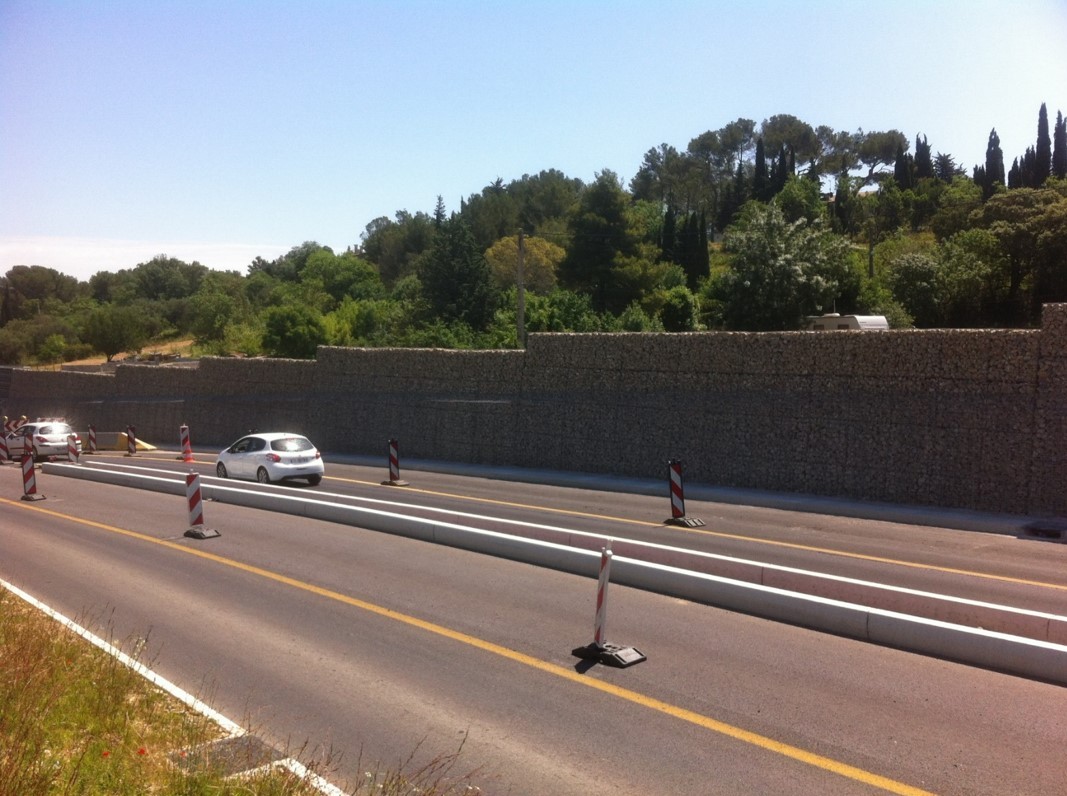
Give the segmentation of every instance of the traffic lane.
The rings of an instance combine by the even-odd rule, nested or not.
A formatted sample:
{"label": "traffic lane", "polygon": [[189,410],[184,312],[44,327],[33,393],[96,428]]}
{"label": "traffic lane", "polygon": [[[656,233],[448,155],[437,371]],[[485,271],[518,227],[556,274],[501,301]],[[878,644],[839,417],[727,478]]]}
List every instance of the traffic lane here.
{"label": "traffic lane", "polygon": [[[139,558],[147,546],[120,534],[120,555],[92,542],[93,532],[70,535],[59,527],[41,536],[50,546],[43,574],[70,573],[50,581],[65,588],[66,599],[50,598],[74,616],[85,611],[75,606],[107,606],[111,636],[133,639],[151,626],[149,652],[162,674],[197,694],[209,689],[225,712],[243,716],[252,727],[270,728],[273,740],[309,738],[318,752],[328,740],[333,750],[360,749],[364,759],[401,760],[416,750],[415,764],[456,750],[465,735],[461,767],[482,768],[493,792],[544,793],[654,792],[660,786],[675,792],[700,792],[706,775],[695,763],[708,758],[704,743],[681,744],[683,733],[671,718],[645,716],[639,707],[593,692],[576,700],[573,687],[558,687],[536,670],[532,675],[465,645],[441,644],[421,631],[337,606],[278,592],[272,582],[200,571],[200,558],[185,566]],[[784,773],[766,778],[716,759],[716,777],[738,785],[724,792],[742,792],[765,780],[779,790],[788,780],[833,793],[857,792],[854,788],[824,783],[826,771]],[[82,565],[88,557],[94,562],[89,572]],[[639,719],[646,729],[633,733]],[[114,565],[106,555],[123,561]]]}
{"label": "traffic lane", "polygon": [[[814,748],[846,751],[848,761],[871,760],[880,774],[898,765],[908,782],[943,782],[937,791],[953,793],[959,768],[977,772],[968,792],[1039,792],[1020,787],[982,789],[981,783],[1011,782],[1019,759],[1038,783],[1050,783],[1043,772],[1062,740],[1062,690],[738,616],[620,588],[613,591],[608,638],[634,643],[650,654],[649,661],[621,672],[599,668],[587,675],[625,684],[644,694]],[[440,725],[448,715],[467,716],[478,734],[521,736],[523,729],[513,718],[543,707],[543,724],[585,728],[621,753],[596,780],[613,783],[612,770],[625,773],[623,781],[639,782],[627,764],[638,755],[629,744],[658,745],[632,728],[665,722],[662,714],[639,710],[586,706],[569,716],[573,694],[557,702],[533,686],[517,707],[505,695],[515,690],[510,670],[475,690],[487,694],[506,693],[474,708],[477,696],[462,690],[478,671],[500,672],[480,655],[444,663],[439,643],[419,633],[359,629],[345,606],[299,608],[290,596],[272,610],[262,610],[267,601],[255,596],[235,609],[225,605],[231,591],[210,578],[199,587],[180,576],[168,604],[218,617],[190,631],[181,648],[192,647],[205,632],[218,633],[211,649],[227,651],[248,627],[268,627],[235,647],[278,662],[271,677],[287,682],[293,671],[322,660],[328,674],[313,678],[292,701],[292,711],[302,716],[301,705],[322,702],[324,724],[298,724],[310,734],[313,726],[337,728],[327,712],[338,694],[357,694],[368,707],[361,721],[372,722],[389,715],[396,692],[414,692],[414,705],[428,703],[430,720],[401,703],[444,744],[456,727]],[[593,594],[591,582],[506,562],[490,562],[471,554],[315,522],[267,516],[244,519],[262,513],[216,505],[229,530],[210,545],[227,540],[241,550],[285,562],[291,575],[319,583],[333,561],[338,592],[361,583],[385,603],[444,620],[546,661],[570,663],[569,648],[590,639]],[[717,735],[710,764],[705,753],[706,742],[680,742],[678,728],[666,728],[671,740],[653,760],[638,758],[638,768],[655,772],[649,787],[673,781],[680,788],[693,782],[662,773],[655,760],[669,760],[678,743],[683,759],[720,772],[738,751],[724,751]],[[724,792],[751,792],[766,768],[745,745],[744,762]],[[385,646],[354,670],[344,664],[356,653],[355,639]],[[241,685],[265,680],[255,673],[236,678],[236,706],[256,704]],[[367,681],[369,672],[376,692],[393,690],[378,702],[343,686]],[[324,636],[312,646],[303,641],[305,626],[315,622],[326,613]],[[210,671],[237,672],[248,652],[225,657]],[[437,693],[442,668],[452,672],[441,692],[459,694],[457,707]],[[568,760],[572,744],[558,749],[554,749],[546,760]],[[321,676],[338,677],[325,696],[316,689]],[[188,664],[202,672],[207,657],[197,653]],[[577,602],[586,604],[585,622],[574,618]],[[828,790],[824,772],[809,789]],[[593,729],[583,722],[586,711],[597,717]],[[776,765],[770,775],[793,779]],[[280,641],[278,654],[261,654]],[[495,717],[489,724],[477,724],[479,717]],[[167,565],[159,578],[178,571]],[[311,654],[311,664],[292,657]],[[626,732],[607,731],[623,722]],[[858,792],[850,781],[842,792]],[[399,747],[412,735],[400,733]],[[506,748],[505,762],[518,750]]]}
{"label": "traffic lane", "polygon": [[[831,517],[764,509],[748,509],[755,519],[769,517],[780,526],[793,522],[779,538],[745,536],[711,527],[683,529],[612,515],[573,514],[550,505],[466,498],[455,492],[385,487],[340,475],[332,476],[312,493],[328,501],[341,494],[372,501],[372,505],[387,510],[397,506],[414,515],[522,535],[539,535],[519,525],[485,515],[487,511],[513,520],[582,531],[593,535],[584,546],[600,547],[607,538],[632,539],[805,570],[1058,615],[1067,614],[1067,546],[990,534]],[[1012,633],[1032,634],[1011,617],[1003,622],[952,605],[914,606],[915,597],[856,588],[836,582],[764,573],[775,577],[764,582],[784,588],[906,612],[913,611],[947,621],[979,624]],[[628,555],[746,580],[759,580],[761,573],[751,567],[742,569],[718,562],[677,562],[630,549]],[[593,493],[601,498],[637,503],[650,500],[642,496]],[[528,497],[550,501],[566,489],[555,489]],[[470,478],[451,485],[461,491],[468,489]],[[795,520],[810,521],[815,528],[797,525]],[[443,515],[440,509],[459,513]],[[468,491],[482,491],[482,485]]]}

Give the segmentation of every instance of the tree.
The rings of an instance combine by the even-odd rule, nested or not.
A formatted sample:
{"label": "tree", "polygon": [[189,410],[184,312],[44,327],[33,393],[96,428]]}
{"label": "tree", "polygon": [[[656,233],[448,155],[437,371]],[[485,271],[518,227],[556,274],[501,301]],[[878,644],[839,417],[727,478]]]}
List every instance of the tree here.
{"label": "tree", "polygon": [[488,327],[499,304],[499,295],[493,286],[488,262],[478,247],[469,228],[460,216],[454,215],[442,223],[435,236],[432,248],[422,263],[420,273],[423,296],[433,316],[446,322],[461,321],[477,331],[483,331]]}
{"label": "tree", "polygon": [[1062,301],[1067,299],[1067,217],[1067,197],[1052,187],[1040,189],[1019,188],[995,195],[972,215],[972,219],[977,226],[988,230],[996,237],[1005,256],[1007,271],[1007,282],[997,314],[999,322],[1015,325],[1039,323],[1041,303],[1047,301]]}
{"label": "tree", "polygon": [[310,359],[315,357],[318,346],[326,342],[326,331],[322,315],[318,312],[300,304],[289,304],[270,308],[265,315],[265,327],[262,344],[264,350],[269,356],[299,359]]}
{"label": "tree", "polygon": [[0,327],[12,320],[29,318],[44,311],[49,302],[69,303],[86,293],[85,286],[73,277],[61,273],[53,269],[35,265],[31,266],[15,265],[0,280]]}
{"label": "tree", "polygon": [[566,255],[558,268],[558,277],[562,286],[568,289],[590,294],[595,311],[621,312],[629,302],[616,273],[617,258],[632,256],[636,251],[636,242],[630,232],[627,216],[628,196],[624,193],[614,172],[606,170],[598,174],[594,183],[586,189],[569,221],[569,228],[572,239]]}
{"label": "tree", "polygon": [[417,270],[416,264],[419,257],[428,250],[432,242],[435,228],[432,217],[422,212],[413,215],[405,211],[397,211],[395,221],[382,216],[369,223],[361,236],[361,253],[370,262],[376,266],[383,282],[387,287],[391,287],[399,280]]}
{"label": "tree", "polygon": [[134,307],[111,305],[105,305],[93,311],[88,317],[81,337],[96,350],[104,354],[109,363],[117,353],[130,352],[139,350],[148,337],[141,314]]}
{"label": "tree", "polygon": [[727,230],[723,247],[732,255],[729,269],[714,286],[713,295],[723,304],[723,322],[727,328],[745,330],[787,330],[800,328],[806,316],[830,309],[851,279],[848,241],[804,220],[789,223],[776,205],[748,204],[736,225]]}
{"label": "tree", "polygon": [[923,136],[921,143],[917,134],[915,146],[915,173],[916,179],[932,178],[934,175],[933,163],[931,153],[932,149],[927,140],[926,136]]}
{"label": "tree", "polygon": [[990,133],[987,147],[983,177],[980,183],[982,188],[983,200],[987,199],[995,193],[997,184],[1004,186],[1006,183],[1003,154],[1000,144],[1000,140],[994,128]]}
{"label": "tree", "polygon": [[350,251],[337,256],[330,250],[325,248],[310,254],[301,273],[301,281],[314,283],[330,296],[332,303],[331,310],[338,305],[347,297],[359,299],[380,297],[384,295],[384,287],[377,272],[371,264]]}
{"label": "tree", "polygon": [[1035,161],[1031,187],[1040,188],[1051,174],[1052,148],[1046,104],[1042,103],[1039,110],[1038,133],[1035,151]]}
{"label": "tree", "polygon": [[920,327],[936,327],[941,325],[942,318],[938,280],[939,265],[934,257],[918,253],[906,253],[891,262],[887,282],[893,296],[913,318],[916,325]]}
{"label": "tree", "polygon": [[1057,118],[1054,130],[1051,169],[1052,176],[1061,179],[1067,178],[1067,125],[1061,112],[1057,112]]}
{"label": "tree", "polygon": [[481,194],[471,196],[465,201],[461,202],[460,214],[468,225],[479,247],[483,251],[499,239],[515,231],[519,223],[519,209],[518,202],[505,187],[502,180],[498,178],[495,182],[483,189]]}
{"label": "tree", "polygon": [[[523,242],[524,248],[524,285],[526,290],[546,295],[554,290],[556,285],[556,270],[566,253],[563,248],[542,238],[534,237],[525,237]],[[516,272],[518,257],[518,235],[498,239],[485,253],[496,288],[503,290],[516,285]]]}
{"label": "tree", "polygon": [[760,201],[767,201],[770,199],[769,188],[769,178],[763,138],[761,136],[757,141],[756,146],[752,188],[754,198]]}

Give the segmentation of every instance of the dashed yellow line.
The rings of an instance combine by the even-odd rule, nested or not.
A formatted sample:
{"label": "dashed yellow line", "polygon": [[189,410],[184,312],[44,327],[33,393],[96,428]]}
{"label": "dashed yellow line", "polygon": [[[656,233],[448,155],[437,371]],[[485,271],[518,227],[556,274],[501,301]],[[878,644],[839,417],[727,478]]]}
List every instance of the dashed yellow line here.
{"label": "dashed yellow line", "polygon": [[[698,527],[691,528],[678,526],[670,529],[679,532],[832,556],[873,563],[878,563],[946,574],[959,575],[1004,583],[1067,591],[1067,585],[1046,582],[995,574],[890,558],[777,540],[735,534]],[[664,524],[642,520],[536,505],[408,487],[403,491],[427,495],[507,507],[617,523],[662,528]],[[377,482],[327,476],[332,480],[362,485],[379,486]]]}
{"label": "dashed yellow line", "polygon": [[0,498],[0,502],[163,547],[200,558],[362,610],[469,646],[559,678],[609,695],[756,747],[831,773],[903,796],[932,796],[929,792],[865,770],[735,726],[617,685],[586,676],[567,668],[456,630],[275,572],[171,541],[52,510],[33,504]]}

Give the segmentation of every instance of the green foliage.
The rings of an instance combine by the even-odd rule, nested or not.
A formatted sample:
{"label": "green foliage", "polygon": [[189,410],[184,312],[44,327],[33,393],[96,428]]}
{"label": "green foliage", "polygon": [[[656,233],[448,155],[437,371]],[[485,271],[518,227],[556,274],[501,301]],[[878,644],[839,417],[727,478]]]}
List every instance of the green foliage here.
{"label": "green foliage", "polygon": [[263,350],[270,356],[299,359],[314,359],[318,346],[326,343],[326,328],[321,314],[306,306],[289,304],[270,308],[266,311],[262,344]]}
{"label": "green foliage", "polygon": [[850,281],[850,262],[847,242],[822,228],[799,220],[790,224],[776,205],[763,206],[755,203],[746,207],[738,224],[727,232],[724,247],[733,255],[730,270],[717,280],[712,291],[713,297],[722,303],[724,324],[728,329],[751,330],[785,330],[801,328],[806,316],[829,310]]}
{"label": "green foliage", "polygon": [[[545,239],[537,237],[524,237],[523,245],[524,251],[523,263],[524,285],[527,291],[543,294],[549,293],[555,288],[557,268],[565,255],[565,249]],[[513,235],[499,239],[486,251],[485,256],[490,268],[494,285],[499,289],[506,289],[516,285],[518,256],[518,235]]]}
{"label": "green foliage", "polygon": [[425,213],[410,214],[406,211],[398,211],[394,221],[382,216],[368,224],[362,236],[362,255],[376,267],[385,286],[392,286],[400,279],[416,272],[416,265],[420,256],[429,250],[435,233],[433,219]]}
{"label": "green foliage", "polygon": [[469,229],[461,218],[455,216],[443,222],[436,235],[429,256],[421,263],[420,274],[423,298],[434,316],[446,322],[461,321],[476,330],[484,330],[491,321],[499,302],[499,294],[493,286],[488,263],[476,244]]}
{"label": "green foliage", "polygon": [[591,299],[588,295],[560,289],[546,296],[531,295],[527,297],[526,314],[526,328],[528,332],[593,332],[606,330],[605,321],[593,308]]}
{"label": "green foliage", "polygon": [[594,308],[598,311],[621,312],[634,298],[627,285],[620,280],[617,270],[621,258],[632,257],[636,254],[637,243],[630,231],[627,210],[628,200],[613,172],[604,170],[582,195],[578,206],[568,222],[573,241],[558,269],[559,284],[567,289],[590,294]]}
{"label": "green foliage", "polygon": [[658,318],[648,315],[637,302],[633,302],[621,313],[617,320],[616,327],[618,331],[629,332],[660,332],[664,331],[663,325]]}
{"label": "green foliage", "polygon": [[94,311],[88,318],[82,336],[97,351],[103,353],[109,363],[119,352],[137,352],[149,338],[144,316],[133,307],[113,305],[105,305]]}
{"label": "green foliage", "polygon": [[825,204],[821,196],[818,183],[809,179],[790,176],[781,191],[775,196],[774,201],[781,210],[785,219],[790,223],[802,219],[810,223],[825,218],[826,214]]}
{"label": "green foliage", "polygon": [[54,364],[63,360],[67,347],[67,341],[63,334],[50,334],[37,349],[37,359],[42,364]]}
{"label": "green foliage", "polygon": [[658,312],[658,316],[664,330],[670,332],[681,332],[694,331],[699,328],[699,302],[695,294],[683,285],[678,285],[664,292],[661,306]]}

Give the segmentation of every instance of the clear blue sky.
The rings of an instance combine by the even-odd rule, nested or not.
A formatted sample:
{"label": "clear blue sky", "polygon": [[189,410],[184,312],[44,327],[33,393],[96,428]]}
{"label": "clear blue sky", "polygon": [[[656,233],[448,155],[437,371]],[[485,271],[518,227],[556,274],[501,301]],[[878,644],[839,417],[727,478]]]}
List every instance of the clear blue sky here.
{"label": "clear blue sky", "polygon": [[628,184],[648,150],[665,142],[683,150],[692,138],[741,117],[761,121],[779,112],[847,131],[898,129],[910,139],[924,133],[934,151],[952,155],[967,171],[983,160],[989,131],[997,128],[1007,164],[1035,143],[1039,105],[1067,113],[1067,0],[757,0],[730,2],[659,0],[485,2],[384,0],[283,2],[226,0],[0,0],[0,275],[15,264],[39,264],[85,279],[97,271],[130,268],[160,253],[242,273],[257,254],[271,259],[310,239],[339,251],[356,244],[369,221],[402,210],[432,212],[439,194],[449,211],[499,177],[507,182],[551,167],[588,182],[608,168]]}

